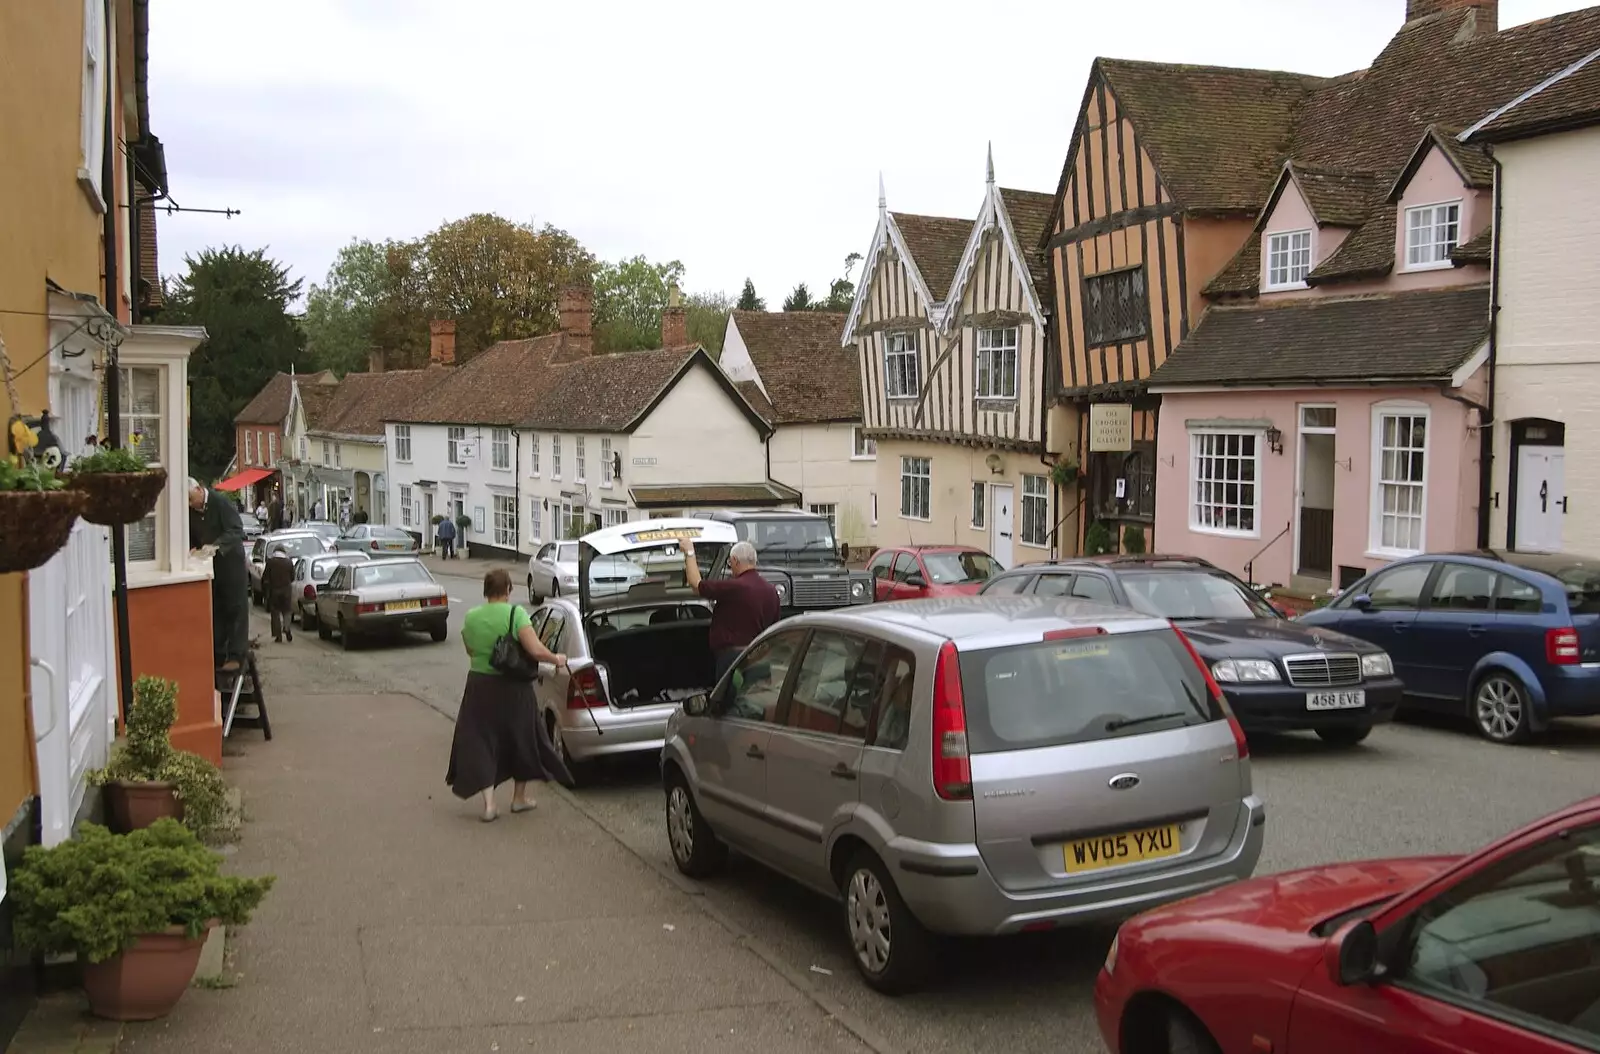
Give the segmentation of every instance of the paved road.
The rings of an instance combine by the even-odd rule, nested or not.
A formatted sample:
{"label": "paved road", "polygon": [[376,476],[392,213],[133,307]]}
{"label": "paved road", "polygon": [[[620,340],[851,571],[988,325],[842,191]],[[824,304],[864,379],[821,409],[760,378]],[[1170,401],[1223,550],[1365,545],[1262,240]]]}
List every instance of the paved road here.
{"label": "paved road", "polygon": [[[1378,731],[1361,749],[1332,751],[1310,736],[1267,737],[1252,743],[1256,787],[1268,803],[1269,831],[1261,871],[1275,871],[1356,857],[1466,851],[1548,811],[1600,789],[1600,721],[1567,724],[1536,745],[1520,748],[1495,747],[1445,723],[1402,723]],[[1100,1051],[1089,991],[1111,935],[1106,929],[957,944],[948,953],[946,982],[928,994],[896,1001],[875,995],[857,981],[841,941],[832,905],[746,862],[736,861],[725,876],[703,887],[709,903],[773,949],[790,966],[809,975],[832,996],[900,1050],[955,1053],[981,1049],[1068,1054]],[[436,645],[421,636],[341,654],[337,646],[297,637],[294,644],[334,690],[347,690],[353,681],[370,691],[408,691],[448,714],[455,713],[466,662],[455,632],[461,616],[481,593],[478,580],[441,576],[453,596],[450,640]],[[663,870],[671,870],[653,761],[611,767],[577,796],[590,814],[636,854]]]}

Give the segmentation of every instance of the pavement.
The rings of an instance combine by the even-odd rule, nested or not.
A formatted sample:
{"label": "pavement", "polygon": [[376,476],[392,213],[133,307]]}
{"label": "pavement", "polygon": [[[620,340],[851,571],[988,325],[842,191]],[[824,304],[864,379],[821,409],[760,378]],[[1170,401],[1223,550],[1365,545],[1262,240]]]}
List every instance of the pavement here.
{"label": "pavement", "polygon": [[536,811],[512,816],[506,787],[499,821],[482,824],[473,805],[456,800],[443,782],[453,725],[445,715],[412,695],[366,688],[349,675],[331,692],[306,651],[327,646],[297,636],[295,644],[264,648],[262,663],[275,739],[241,728],[227,744],[224,772],[241,790],[247,820],[228,866],[240,874],[277,874],[278,883],[249,926],[231,933],[222,986],[192,989],[166,1021],[127,1026],[119,1050],[136,1054],[466,1051],[677,1051],[861,1052],[875,1050],[829,1009],[829,1003],[756,941],[621,844],[554,787],[545,788]]}

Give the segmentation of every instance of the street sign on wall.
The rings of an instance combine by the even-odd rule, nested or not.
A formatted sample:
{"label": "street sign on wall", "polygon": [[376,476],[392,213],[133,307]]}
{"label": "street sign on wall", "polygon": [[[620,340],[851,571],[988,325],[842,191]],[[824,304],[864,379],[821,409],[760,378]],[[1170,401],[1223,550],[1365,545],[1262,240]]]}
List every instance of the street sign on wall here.
{"label": "street sign on wall", "polygon": [[1089,451],[1094,452],[1105,451],[1109,452],[1128,451],[1132,449],[1132,405],[1124,403],[1097,403],[1090,406],[1089,439]]}

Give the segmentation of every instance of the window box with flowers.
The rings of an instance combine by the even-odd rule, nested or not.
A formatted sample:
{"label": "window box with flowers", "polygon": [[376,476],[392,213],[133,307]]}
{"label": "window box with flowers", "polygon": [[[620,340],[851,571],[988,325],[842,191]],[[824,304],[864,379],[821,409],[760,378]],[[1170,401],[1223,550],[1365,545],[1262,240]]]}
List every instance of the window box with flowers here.
{"label": "window box with flowers", "polygon": [[151,465],[137,452],[141,434],[135,432],[130,439],[134,449],[105,445],[91,454],[75,459],[67,467],[67,485],[85,495],[85,505],[82,517],[89,522],[105,526],[128,525],[142,521],[152,512],[167,482],[167,474],[164,468]]}

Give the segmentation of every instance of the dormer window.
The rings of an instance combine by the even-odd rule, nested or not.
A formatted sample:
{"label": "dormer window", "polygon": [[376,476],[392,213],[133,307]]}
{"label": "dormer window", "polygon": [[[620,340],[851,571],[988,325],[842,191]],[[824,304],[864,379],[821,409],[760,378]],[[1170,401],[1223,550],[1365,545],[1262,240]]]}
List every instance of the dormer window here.
{"label": "dormer window", "polygon": [[1450,254],[1460,241],[1460,201],[1406,209],[1406,270],[1422,270],[1451,266]]}
{"label": "dormer window", "polygon": [[1307,276],[1312,268],[1312,231],[1303,230],[1269,234],[1268,239],[1266,290],[1305,288]]}

